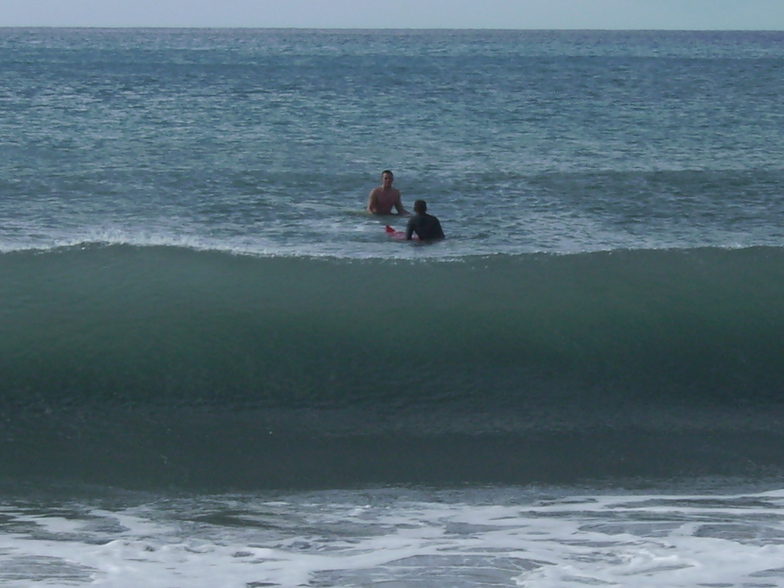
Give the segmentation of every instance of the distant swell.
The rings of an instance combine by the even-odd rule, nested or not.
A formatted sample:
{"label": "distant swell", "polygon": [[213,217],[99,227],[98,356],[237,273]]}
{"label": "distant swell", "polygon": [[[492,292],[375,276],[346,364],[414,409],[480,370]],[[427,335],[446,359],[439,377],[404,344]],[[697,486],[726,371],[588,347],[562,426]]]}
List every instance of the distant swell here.
{"label": "distant swell", "polygon": [[[492,481],[544,477],[568,466],[575,475],[679,471],[700,466],[779,465],[784,394],[784,249],[636,251],[574,255],[491,256],[444,262],[245,257],[167,247],[106,246],[0,255],[2,308],[0,312],[0,457],[10,475],[58,475],[99,480],[125,472],[130,481],[220,482],[226,484],[363,482],[436,477]],[[771,456],[757,443],[736,442],[762,436]]]}

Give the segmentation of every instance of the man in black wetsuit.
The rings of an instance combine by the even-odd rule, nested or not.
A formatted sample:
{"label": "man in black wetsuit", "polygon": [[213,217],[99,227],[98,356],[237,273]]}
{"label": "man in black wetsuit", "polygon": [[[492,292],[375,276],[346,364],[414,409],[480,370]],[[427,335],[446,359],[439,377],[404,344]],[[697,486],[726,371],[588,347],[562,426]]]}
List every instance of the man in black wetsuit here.
{"label": "man in black wetsuit", "polygon": [[406,239],[411,240],[415,232],[421,241],[431,241],[445,238],[440,222],[436,217],[426,213],[427,205],[424,200],[416,200],[413,205],[414,215],[409,219],[406,230]]}

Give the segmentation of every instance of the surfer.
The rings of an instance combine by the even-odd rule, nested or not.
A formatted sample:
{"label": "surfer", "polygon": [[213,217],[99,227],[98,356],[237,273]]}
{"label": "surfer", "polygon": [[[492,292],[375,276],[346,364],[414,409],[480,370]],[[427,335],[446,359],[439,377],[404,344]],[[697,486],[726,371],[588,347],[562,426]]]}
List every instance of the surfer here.
{"label": "surfer", "polygon": [[445,238],[440,222],[435,216],[426,213],[427,209],[427,203],[423,200],[416,200],[413,205],[414,215],[409,219],[406,230],[405,238],[410,241],[415,232],[421,241],[431,241]]}
{"label": "surfer", "polygon": [[396,209],[398,214],[405,215],[409,214],[403,207],[399,190],[392,187],[394,179],[393,173],[389,170],[384,170],[381,174],[381,186],[374,188],[370,193],[368,198],[367,211],[374,214],[387,215],[392,214],[392,207]]}

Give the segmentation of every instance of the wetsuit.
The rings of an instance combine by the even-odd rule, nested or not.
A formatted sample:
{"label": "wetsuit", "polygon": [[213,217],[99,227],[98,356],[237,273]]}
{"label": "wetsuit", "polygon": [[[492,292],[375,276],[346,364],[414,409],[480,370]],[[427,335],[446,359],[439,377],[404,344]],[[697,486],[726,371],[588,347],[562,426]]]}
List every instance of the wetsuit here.
{"label": "wetsuit", "polygon": [[442,239],[445,237],[439,220],[434,216],[424,213],[420,213],[411,217],[408,222],[406,230],[406,239],[410,240],[415,232],[421,241],[429,241],[438,239]]}

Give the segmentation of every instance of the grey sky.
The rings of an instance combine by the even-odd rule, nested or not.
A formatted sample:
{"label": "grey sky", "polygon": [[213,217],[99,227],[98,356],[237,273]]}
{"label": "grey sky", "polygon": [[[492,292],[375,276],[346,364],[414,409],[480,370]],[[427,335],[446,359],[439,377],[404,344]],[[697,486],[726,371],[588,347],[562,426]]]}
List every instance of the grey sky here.
{"label": "grey sky", "polygon": [[339,0],[0,0],[0,26],[219,27],[372,28],[498,28],[521,29],[744,29],[784,30],[784,0]]}

